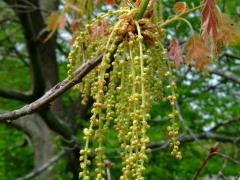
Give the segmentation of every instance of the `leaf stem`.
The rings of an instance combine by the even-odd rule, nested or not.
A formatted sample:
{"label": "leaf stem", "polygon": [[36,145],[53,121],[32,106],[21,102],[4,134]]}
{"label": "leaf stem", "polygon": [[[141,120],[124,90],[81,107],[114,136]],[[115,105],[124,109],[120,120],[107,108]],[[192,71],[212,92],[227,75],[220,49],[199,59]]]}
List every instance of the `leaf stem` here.
{"label": "leaf stem", "polygon": [[141,5],[140,3],[139,9],[134,18],[136,20],[141,19],[143,16],[147,8],[148,4],[150,0],[142,0]]}
{"label": "leaf stem", "polygon": [[160,24],[159,27],[162,28],[167,25],[171,23],[176,20],[179,20],[180,17],[196,10],[201,8],[203,6],[201,5],[194,7],[193,8],[186,11],[180,14],[176,15],[171,18],[166,20],[165,22]]}

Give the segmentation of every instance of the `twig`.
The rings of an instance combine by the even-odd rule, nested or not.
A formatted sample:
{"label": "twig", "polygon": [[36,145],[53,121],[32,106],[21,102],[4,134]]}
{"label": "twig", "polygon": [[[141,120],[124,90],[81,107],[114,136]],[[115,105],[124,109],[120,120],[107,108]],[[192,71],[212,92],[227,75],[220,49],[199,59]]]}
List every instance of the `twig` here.
{"label": "twig", "polygon": [[60,153],[53,157],[46,163],[44,164],[39,168],[35,170],[34,170],[28,174],[24,176],[17,179],[18,180],[28,180],[32,178],[37,176],[45,171],[52,165],[58,161],[66,152],[65,150],[62,150]]}
{"label": "twig", "polygon": [[110,161],[106,160],[105,159],[104,164],[106,168],[107,180],[111,180],[111,171],[110,170],[112,166],[112,163]]}
{"label": "twig", "polygon": [[28,103],[31,99],[31,93],[27,92],[26,93],[24,92],[19,91],[15,90],[7,89],[0,89],[0,96],[4,98],[19,100],[23,102],[24,102]]}
{"label": "twig", "polygon": [[233,59],[240,60],[240,57],[232,54],[227,53],[223,53],[222,57],[221,55],[220,58],[225,57]]}
{"label": "twig", "polygon": [[218,69],[209,69],[208,71],[212,73],[223,77],[232,81],[237,82],[235,83],[240,83],[240,77],[235,74],[234,74],[231,72]]}
{"label": "twig", "polygon": [[227,159],[236,164],[240,165],[240,161],[237,160],[227,155],[220,152],[218,152],[217,155],[225,159]]}
{"label": "twig", "polygon": [[222,126],[227,125],[240,120],[240,116],[236,116],[238,117],[234,117],[230,119],[222,121],[217,124],[208,130],[208,132],[211,131],[213,131],[221,127]]}
{"label": "twig", "polygon": [[183,124],[184,128],[193,138],[204,150],[208,150],[208,148],[203,145],[202,144],[199,140],[198,138],[192,131],[188,126],[185,121],[181,113],[181,111],[177,100],[175,104],[176,109],[178,112],[179,119],[182,124]]}
{"label": "twig", "polygon": [[209,153],[205,159],[204,157],[204,159],[201,163],[200,165],[197,169],[192,179],[193,180],[197,180],[198,175],[199,175],[202,170],[206,165],[209,160],[216,155],[217,155],[217,151],[218,151],[217,145],[216,145],[210,149]]}
{"label": "twig", "polygon": [[223,172],[220,171],[219,173],[219,177],[220,176],[222,180],[226,180],[228,179],[224,176]]}
{"label": "twig", "polygon": [[[220,142],[229,143],[236,143],[236,140],[240,139],[238,138],[240,137],[224,136],[226,135],[207,133],[198,133],[200,134],[195,134],[195,138],[194,137],[190,135],[186,135],[180,136],[177,138],[181,143],[194,141],[195,139],[196,137],[199,141],[202,140],[215,140]],[[148,148],[154,149],[159,148],[163,149],[166,148],[169,143],[169,141],[160,141],[162,142],[155,143],[153,142],[148,145]],[[222,154],[218,153],[219,156],[222,156]],[[237,142],[240,143],[240,141]]]}

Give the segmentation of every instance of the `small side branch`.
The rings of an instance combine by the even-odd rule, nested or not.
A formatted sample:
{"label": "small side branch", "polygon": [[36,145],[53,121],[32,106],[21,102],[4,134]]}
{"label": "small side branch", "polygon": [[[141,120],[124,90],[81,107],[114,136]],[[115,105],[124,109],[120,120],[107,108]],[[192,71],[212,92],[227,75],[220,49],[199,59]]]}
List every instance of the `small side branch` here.
{"label": "small side branch", "polygon": [[216,155],[217,155],[218,152],[217,145],[216,146],[211,148],[208,155],[204,159],[198,168],[193,177],[192,180],[197,180],[197,176],[198,177],[200,173],[206,165],[208,161]]}
{"label": "small side branch", "polygon": [[240,77],[232,73],[233,72],[226,71],[215,69],[209,69],[209,73],[210,72],[217,75],[221,76],[232,81],[237,82],[235,83],[240,83]]}
{"label": "small side branch", "polygon": [[222,121],[217,124],[208,130],[208,132],[217,130],[217,129],[221,127],[235,122],[240,121],[240,116],[236,116],[238,117],[234,117],[230,119]]}
{"label": "small side branch", "polygon": [[16,91],[9,89],[0,89],[0,96],[4,98],[19,100],[23,102],[29,103],[31,98],[31,95],[29,94],[18,91]]}
{"label": "small side branch", "polygon": [[28,180],[33,178],[37,176],[45,171],[52,165],[58,161],[66,152],[65,150],[62,150],[60,153],[53,157],[46,163],[44,164],[39,168],[35,170],[34,170],[28,174],[24,176],[17,179],[18,180]]}
{"label": "small side branch", "polygon": [[[219,142],[228,143],[239,144],[240,142],[240,137],[236,137],[223,135],[219,134],[205,133],[198,133],[200,134],[195,134],[195,137],[188,135],[179,136],[177,139],[182,143],[190,142],[195,141],[195,139],[196,137],[199,141],[202,140],[214,140]],[[149,148],[153,150],[158,149],[163,149],[168,147],[169,143],[169,141],[160,141],[162,142],[155,143],[153,142],[148,145],[148,149]]]}

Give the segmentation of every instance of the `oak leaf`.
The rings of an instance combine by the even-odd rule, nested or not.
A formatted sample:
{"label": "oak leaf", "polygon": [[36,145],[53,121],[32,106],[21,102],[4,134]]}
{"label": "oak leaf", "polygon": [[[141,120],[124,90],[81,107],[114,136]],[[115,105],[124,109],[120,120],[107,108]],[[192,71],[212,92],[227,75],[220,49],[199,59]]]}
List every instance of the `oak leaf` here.
{"label": "oak leaf", "polygon": [[200,69],[204,69],[206,65],[210,63],[210,59],[211,53],[210,49],[206,46],[205,41],[203,37],[199,35],[194,35],[189,38],[184,47],[187,52],[186,56],[186,60],[189,64],[194,63],[196,67],[196,68]]}
{"label": "oak leaf", "polygon": [[222,13],[218,16],[219,22],[218,30],[218,34],[217,38],[218,42],[222,43],[226,45],[235,45],[240,43],[240,26],[237,26],[231,18],[227,15]]}
{"label": "oak leaf", "polygon": [[186,2],[176,2],[174,7],[176,14],[180,14],[185,12],[188,8]]}
{"label": "oak leaf", "polygon": [[81,10],[75,5],[71,3],[65,3],[64,6],[65,9],[70,9],[76,12],[80,12]]}
{"label": "oak leaf", "polygon": [[58,12],[53,12],[48,16],[47,21],[47,28],[48,32],[49,32],[47,36],[44,40],[44,42],[48,41],[54,34],[58,28],[62,28],[61,29],[65,27],[67,22],[67,18],[65,14],[61,14]]}
{"label": "oak leaf", "polygon": [[47,37],[44,40],[44,42],[48,41],[53,35],[57,29],[59,25],[59,20],[60,14],[57,12],[53,12],[48,16],[47,21],[47,29],[49,33]]}
{"label": "oak leaf", "polygon": [[180,65],[183,61],[182,49],[181,48],[179,44],[179,41],[175,38],[173,38],[170,43],[169,47],[169,51],[168,53],[170,57],[174,60],[174,65],[175,63],[176,67],[179,67]]}
{"label": "oak leaf", "polygon": [[201,14],[201,22],[202,34],[205,39],[207,36],[211,37],[215,42],[217,35],[218,20],[217,15],[216,4],[215,0],[204,0],[203,3],[203,8]]}
{"label": "oak leaf", "polygon": [[135,7],[139,7],[141,3],[141,0],[136,0],[135,5]]}
{"label": "oak leaf", "polygon": [[96,40],[100,35],[104,35],[106,33],[107,29],[109,26],[109,24],[107,20],[105,19],[104,19],[100,22],[98,22],[94,24],[91,28],[91,40]]}
{"label": "oak leaf", "polygon": [[104,2],[108,4],[115,5],[116,4],[115,0],[104,0]]}
{"label": "oak leaf", "polygon": [[61,29],[65,28],[65,27],[67,23],[67,18],[65,14],[61,14],[59,17],[58,21],[59,21],[58,23],[58,27]]}

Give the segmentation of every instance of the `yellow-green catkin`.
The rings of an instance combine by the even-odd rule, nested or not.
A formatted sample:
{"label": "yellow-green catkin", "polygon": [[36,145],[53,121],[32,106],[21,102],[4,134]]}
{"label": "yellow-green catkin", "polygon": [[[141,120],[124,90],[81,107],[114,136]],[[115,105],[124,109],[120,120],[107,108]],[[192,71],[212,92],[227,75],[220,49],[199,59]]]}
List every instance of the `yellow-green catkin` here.
{"label": "yellow-green catkin", "polygon": [[[169,116],[171,124],[168,128],[168,133],[171,139],[172,155],[181,160],[181,154],[178,147],[180,143],[177,139],[179,129],[175,120],[178,114],[175,107],[176,95],[176,87],[172,71],[171,62],[166,58],[166,54],[162,47],[161,40],[163,38],[161,30],[155,29],[146,31],[138,21],[134,21],[131,17],[134,11],[127,8],[114,11],[109,11],[105,14],[99,15],[94,22],[86,26],[86,32],[79,33],[69,56],[68,74],[71,79],[74,75],[74,71],[84,62],[97,56],[102,53],[103,57],[100,65],[90,72],[77,87],[82,92],[82,103],[86,104],[89,97],[92,97],[94,101],[91,112],[92,114],[89,127],[84,129],[84,137],[85,145],[80,152],[80,162],[81,170],[80,177],[85,180],[94,178],[98,180],[105,180],[105,172],[104,161],[106,158],[104,147],[104,135],[112,126],[117,133],[119,142],[121,147],[122,165],[122,171],[121,180],[140,180],[144,179],[143,173],[145,168],[144,165],[147,160],[147,146],[150,141],[147,132],[149,128],[150,114],[150,108],[154,102],[162,100],[163,96],[163,80],[168,79],[169,83],[168,87],[170,91],[168,98],[173,110]],[[96,23],[100,23],[104,18],[116,18],[117,22],[109,25],[110,30],[108,36],[102,35],[97,39],[91,39],[92,28]],[[144,38],[144,33],[154,38],[149,43]],[[89,154],[94,154],[95,160],[91,162],[89,159]],[[118,17],[121,13],[126,13],[125,16]],[[90,147],[91,141],[96,147]],[[89,167],[93,163],[94,171]]]}
{"label": "yellow-green catkin", "polygon": [[172,61],[171,63],[168,59],[164,59],[164,62],[165,60],[167,66],[167,70],[165,74],[165,76],[168,80],[169,84],[167,87],[170,91],[170,95],[167,96],[167,98],[172,108],[172,111],[168,116],[170,120],[171,125],[167,127],[168,134],[171,139],[170,138],[171,155],[174,156],[175,156],[175,158],[179,160],[182,159],[182,156],[180,151],[179,150],[180,141],[178,140],[177,139],[177,138],[179,134],[179,127],[176,121],[176,120],[178,117],[178,113],[179,113],[176,108],[176,102],[177,98],[176,89],[175,76],[173,75],[172,68]]}

